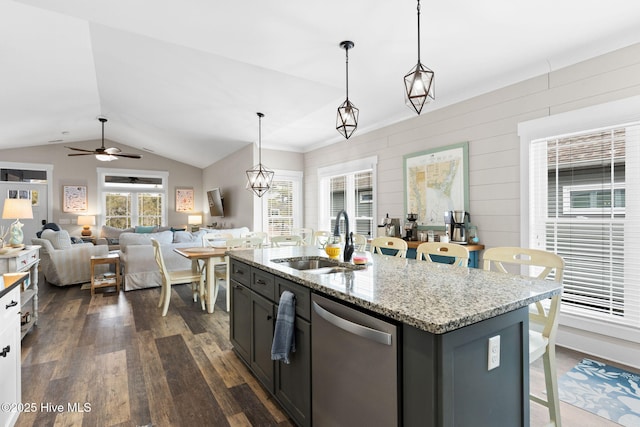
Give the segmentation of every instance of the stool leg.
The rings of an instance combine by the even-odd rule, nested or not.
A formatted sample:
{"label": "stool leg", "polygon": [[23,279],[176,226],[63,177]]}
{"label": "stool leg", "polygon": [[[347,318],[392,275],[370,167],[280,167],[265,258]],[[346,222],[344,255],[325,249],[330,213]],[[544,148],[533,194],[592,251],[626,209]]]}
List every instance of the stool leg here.
{"label": "stool leg", "polygon": [[550,418],[556,427],[561,427],[561,421],[559,401],[558,390],[558,386],[556,373],[555,352],[555,346],[548,346],[547,351],[542,357],[543,361],[545,376],[545,380],[547,395],[547,404]]}

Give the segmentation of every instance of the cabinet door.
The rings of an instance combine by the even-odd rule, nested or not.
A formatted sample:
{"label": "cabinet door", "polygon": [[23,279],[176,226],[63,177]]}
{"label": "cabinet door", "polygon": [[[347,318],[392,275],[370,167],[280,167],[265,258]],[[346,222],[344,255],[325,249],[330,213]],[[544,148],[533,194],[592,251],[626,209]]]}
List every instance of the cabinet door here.
{"label": "cabinet door", "polygon": [[253,292],[251,300],[252,328],[252,342],[250,366],[254,373],[267,389],[272,393],[274,392],[274,363],[271,358],[271,350],[273,337],[274,321],[274,304]]}
{"label": "cabinet door", "polygon": [[[21,360],[20,353],[21,349],[19,308],[20,300],[19,287],[16,287],[1,299],[0,314],[0,352],[2,352],[0,359],[0,403],[7,404],[16,404],[21,402]],[[0,426],[12,426],[18,418],[19,412],[16,407],[10,407],[11,410],[4,410],[0,411]]]}
{"label": "cabinet door", "polygon": [[277,362],[276,371],[276,389],[275,394],[281,404],[299,426],[311,426],[311,376],[310,369],[311,365],[310,354],[311,350],[310,323],[296,316],[295,323],[295,335],[296,351],[290,354],[290,364],[286,364],[281,361]]}
{"label": "cabinet door", "polygon": [[234,280],[231,280],[231,306],[230,329],[230,340],[238,354],[248,363],[250,359],[251,339],[251,291],[246,287]]}

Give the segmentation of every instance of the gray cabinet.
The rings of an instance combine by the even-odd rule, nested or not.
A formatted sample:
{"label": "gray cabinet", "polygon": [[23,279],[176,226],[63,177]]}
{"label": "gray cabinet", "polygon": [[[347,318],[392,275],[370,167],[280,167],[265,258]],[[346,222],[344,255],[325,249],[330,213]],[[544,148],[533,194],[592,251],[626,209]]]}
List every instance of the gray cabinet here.
{"label": "gray cabinet", "polygon": [[[259,380],[275,397],[296,423],[301,426],[311,426],[311,385],[310,294],[309,289],[266,272],[230,259],[231,293],[230,339],[236,352]],[[286,289],[296,294],[296,312],[295,329],[296,351],[290,355],[290,364],[271,361],[271,349],[276,318],[280,296]]]}
{"label": "gray cabinet", "polygon": [[[0,402],[4,405],[0,414],[0,426],[13,426],[19,416],[18,405],[21,401],[21,362],[20,353],[21,349],[20,318],[20,284],[0,297],[0,385]],[[0,284],[4,290],[4,285],[0,280]]]}

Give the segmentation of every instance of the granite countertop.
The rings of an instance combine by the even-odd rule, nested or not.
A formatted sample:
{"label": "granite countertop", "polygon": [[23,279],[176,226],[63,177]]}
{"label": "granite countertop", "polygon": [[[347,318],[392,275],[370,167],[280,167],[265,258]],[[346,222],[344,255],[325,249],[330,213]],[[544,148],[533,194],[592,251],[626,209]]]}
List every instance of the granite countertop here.
{"label": "granite countertop", "polygon": [[285,278],[317,291],[434,334],[443,334],[523,307],[561,292],[562,286],[555,282],[532,279],[527,277],[460,267],[411,259],[403,259],[390,256],[366,253],[370,262],[365,269],[343,273],[315,274],[290,268],[270,260],[303,256],[326,257],[324,251],[314,247],[272,248],[249,250],[235,250],[227,252],[229,257]]}

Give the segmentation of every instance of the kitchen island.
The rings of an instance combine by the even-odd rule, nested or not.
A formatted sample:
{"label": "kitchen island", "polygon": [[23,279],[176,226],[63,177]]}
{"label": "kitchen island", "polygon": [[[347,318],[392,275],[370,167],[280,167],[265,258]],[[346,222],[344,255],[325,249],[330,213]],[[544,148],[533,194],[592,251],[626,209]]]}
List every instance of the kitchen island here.
{"label": "kitchen island", "polygon": [[[305,379],[320,361],[311,358],[313,343],[315,319],[309,316],[310,294],[326,297],[345,306],[397,325],[398,332],[394,343],[397,354],[397,382],[390,387],[397,398],[397,424],[429,426],[480,425],[529,425],[528,305],[561,292],[561,286],[555,282],[539,281],[524,277],[379,255],[369,255],[370,263],[362,270],[328,272],[290,268],[285,260],[302,257],[327,258],[323,251],[310,246],[227,252],[231,259],[232,299],[231,338],[236,350],[266,387],[275,395],[296,422],[302,425],[311,425],[316,405],[290,405],[291,394],[279,397],[279,379],[299,380],[294,398],[299,398],[316,378]],[[290,365],[275,363],[269,376],[269,363],[260,352],[268,353],[279,296],[286,288],[295,290],[296,299],[296,342],[303,340],[300,351],[309,353],[297,366],[296,375],[286,375]],[[488,339],[500,335],[499,367],[488,371]],[[361,360],[350,367],[350,361],[344,364],[344,372],[371,361]],[[261,314],[269,321],[265,324],[258,324]],[[251,312],[249,318],[242,318],[245,311]],[[343,397],[350,401],[354,393]],[[336,387],[335,393],[340,394],[342,388]],[[296,352],[293,357],[303,358]],[[370,407],[378,404],[371,400]]]}

